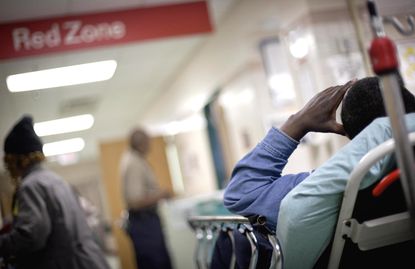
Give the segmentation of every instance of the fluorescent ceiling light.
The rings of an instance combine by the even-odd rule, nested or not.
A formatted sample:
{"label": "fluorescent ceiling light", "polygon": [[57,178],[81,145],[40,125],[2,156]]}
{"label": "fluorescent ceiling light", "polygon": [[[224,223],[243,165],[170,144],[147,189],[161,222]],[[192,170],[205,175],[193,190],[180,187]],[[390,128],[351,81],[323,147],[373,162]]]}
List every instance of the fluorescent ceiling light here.
{"label": "fluorescent ceiling light", "polygon": [[237,106],[240,105],[250,104],[255,97],[254,90],[251,88],[247,87],[242,90],[236,91],[235,90],[231,91],[227,91],[219,97],[219,101],[221,105],[225,107],[229,107],[235,105]]}
{"label": "fluorescent ceiling light", "polygon": [[82,115],[70,117],[54,120],[36,123],[34,125],[34,129],[37,135],[41,137],[44,136],[59,134],[72,132],[79,131],[91,128],[94,122],[94,117],[89,114]]}
{"label": "fluorescent ceiling light", "polygon": [[292,56],[298,59],[301,59],[305,57],[309,52],[310,48],[310,44],[309,40],[305,37],[300,37],[302,38],[298,38],[293,42],[289,45],[289,49]]}
{"label": "fluorescent ceiling light", "polygon": [[18,74],[8,76],[6,80],[8,88],[10,92],[19,92],[43,89],[80,84],[88,83],[107,80],[111,78],[116,70],[117,64],[116,60],[107,60],[103,61],[90,63],[56,68]]}
{"label": "fluorescent ceiling light", "polygon": [[69,153],[81,151],[84,148],[85,144],[84,140],[81,138],[74,138],[72,139],[65,140],[49,143],[47,143],[43,145],[43,151],[44,155],[48,157],[51,156]]}
{"label": "fluorescent ceiling light", "polygon": [[188,132],[204,128],[206,125],[206,119],[199,114],[195,114],[185,119],[178,121],[173,121],[167,124],[166,125],[164,129],[164,133],[168,135],[174,135],[185,132]]}
{"label": "fluorescent ceiling light", "polygon": [[271,90],[275,95],[275,97],[280,101],[278,102],[290,101],[294,100],[296,97],[296,95],[292,78],[290,74],[288,73],[280,73],[276,74],[273,74],[269,79],[269,83]]}

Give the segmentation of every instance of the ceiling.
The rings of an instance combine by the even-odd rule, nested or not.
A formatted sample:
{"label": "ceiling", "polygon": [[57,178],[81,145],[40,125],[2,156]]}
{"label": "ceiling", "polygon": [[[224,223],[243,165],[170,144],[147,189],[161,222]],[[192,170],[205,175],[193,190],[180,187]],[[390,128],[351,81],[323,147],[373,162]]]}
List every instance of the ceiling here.
{"label": "ceiling", "polygon": [[[49,55],[6,60],[0,60],[0,136],[2,141],[13,124],[24,113],[32,114],[36,122],[51,120],[63,117],[89,113],[94,115],[95,119],[94,126],[90,129],[82,132],[51,136],[42,138],[45,143],[76,137],[82,137],[87,144],[82,152],[81,158],[93,158],[97,151],[99,141],[114,139],[124,137],[131,127],[137,124],[139,116],[150,107],[168,86],[169,82],[177,75],[177,70],[187,63],[195,50],[202,45],[208,34],[200,34],[175,38],[169,38],[96,49],[86,49],[73,52],[48,54]],[[103,60],[114,59],[119,63],[116,72],[112,79],[101,82],[35,91],[16,93],[11,93],[7,90],[6,79],[8,75],[36,70]],[[187,1],[183,0],[120,0],[116,1],[106,0],[30,0],[1,0],[0,5],[0,23],[77,14],[92,12],[114,10],[136,7],[167,4]],[[235,0],[208,0],[209,8],[213,28],[219,23]]]}

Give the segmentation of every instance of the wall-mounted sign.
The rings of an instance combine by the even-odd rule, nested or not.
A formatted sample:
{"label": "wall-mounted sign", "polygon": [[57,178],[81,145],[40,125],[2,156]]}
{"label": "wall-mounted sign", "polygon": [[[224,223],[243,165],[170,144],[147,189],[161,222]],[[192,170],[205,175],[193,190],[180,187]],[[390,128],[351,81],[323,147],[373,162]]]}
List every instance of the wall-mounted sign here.
{"label": "wall-mounted sign", "polygon": [[29,21],[16,22],[5,24],[0,24],[0,59],[4,59],[80,49],[142,41],[152,39],[210,32],[212,30],[206,1],[198,1],[186,3],[148,7],[117,11],[87,14]]}

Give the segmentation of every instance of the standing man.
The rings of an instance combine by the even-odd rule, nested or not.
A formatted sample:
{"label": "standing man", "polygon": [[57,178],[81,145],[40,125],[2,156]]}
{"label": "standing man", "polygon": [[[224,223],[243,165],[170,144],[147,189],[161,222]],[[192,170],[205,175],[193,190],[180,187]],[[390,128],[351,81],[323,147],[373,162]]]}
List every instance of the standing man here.
{"label": "standing man", "polygon": [[43,145],[33,128],[33,119],[29,116],[25,116],[16,123],[7,136],[4,145],[4,159],[5,165],[12,178],[18,182],[13,205],[13,223],[10,232],[0,235],[0,257],[15,259],[15,269],[31,269],[35,268],[50,269],[110,269],[103,254],[95,242],[83,212],[78,201],[69,184],[60,177],[41,165],[45,158],[42,149]]}
{"label": "standing man", "polygon": [[150,167],[145,158],[150,148],[150,139],[144,130],[140,129],[134,129],[131,133],[129,140],[129,149],[125,152],[121,162],[121,173],[123,188],[123,193],[128,212],[128,222],[127,231],[132,240],[135,250],[137,264],[139,269],[171,269],[172,267],[163,232],[159,216],[157,211],[159,201],[170,196],[168,192],[161,190]]}

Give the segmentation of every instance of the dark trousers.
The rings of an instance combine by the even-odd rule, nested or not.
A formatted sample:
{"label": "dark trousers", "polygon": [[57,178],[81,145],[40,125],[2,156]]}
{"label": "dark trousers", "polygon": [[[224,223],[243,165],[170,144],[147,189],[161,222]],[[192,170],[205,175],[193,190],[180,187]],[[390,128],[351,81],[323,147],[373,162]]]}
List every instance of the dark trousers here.
{"label": "dark trousers", "polygon": [[149,211],[129,211],[129,223],[128,232],[132,240],[135,250],[136,258],[138,269],[171,269],[172,267],[170,257],[166,245],[159,217],[156,211],[151,210]]}
{"label": "dark trousers", "polygon": [[[230,261],[232,253],[232,248],[231,241],[228,235],[224,232],[220,232],[216,242],[212,258],[210,269],[228,269],[230,266]],[[251,248],[248,239],[238,231],[233,231],[235,242],[236,268],[239,269],[248,269],[251,257]],[[269,268],[272,256],[272,252],[273,250],[265,235],[262,234],[256,231],[254,231],[256,237],[258,242],[258,258],[256,268],[258,269]]]}

